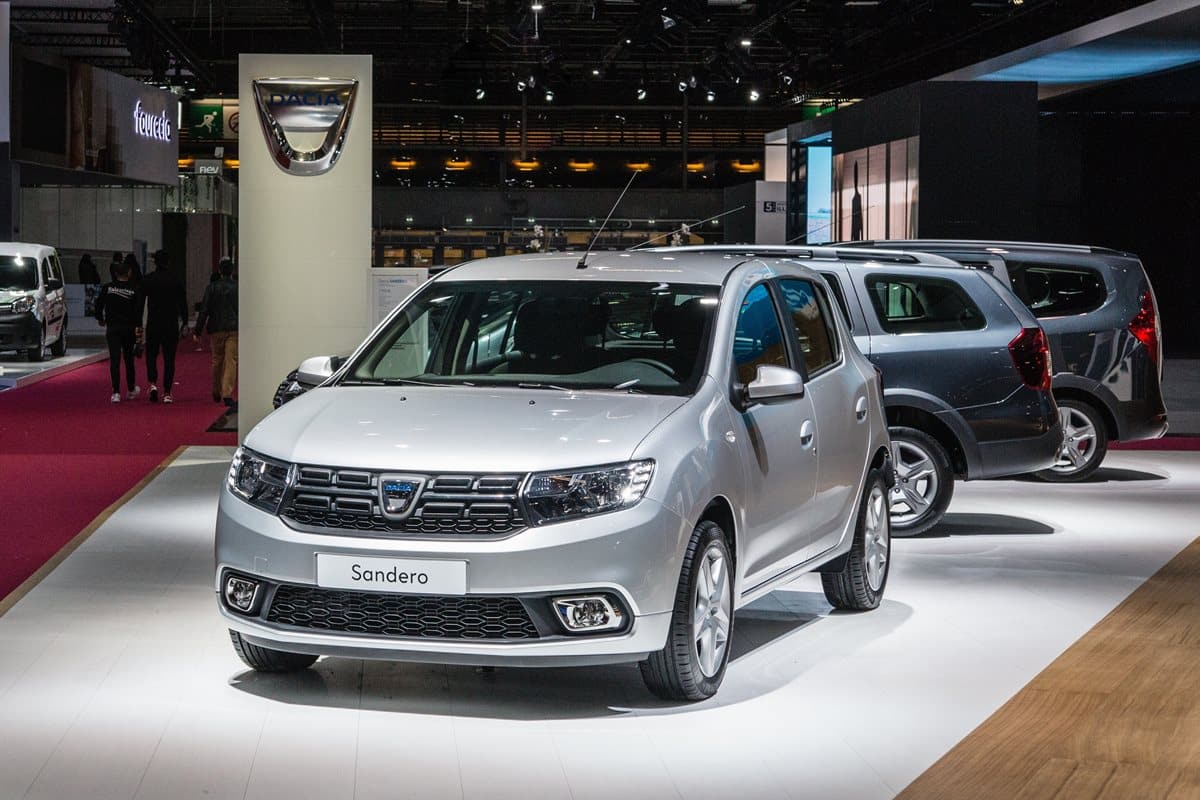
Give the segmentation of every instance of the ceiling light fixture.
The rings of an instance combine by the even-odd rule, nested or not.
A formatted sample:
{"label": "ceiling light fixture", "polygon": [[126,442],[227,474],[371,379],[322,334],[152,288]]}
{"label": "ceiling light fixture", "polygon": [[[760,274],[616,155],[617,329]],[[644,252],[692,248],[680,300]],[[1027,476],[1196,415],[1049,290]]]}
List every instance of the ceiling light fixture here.
{"label": "ceiling light fixture", "polygon": [[749,92],[749,100],[752,102],[757,102],[760,98],[760,92],[756,89],[752,88]]}
{"label": "ceiling light fixture", "polygon": [[647,92],[644,86],[639,86],[636,92],[636,99],[639,101],[645,101],[647,94]]}
{"label": "ceiling light fixture", "polygon": [[752,40],[748,38],[742,38],[740,41],[740,46],[744,48],[748,48],[752,46]]}
{"label": "ceiling light fixture", "polygon": [[716,94],[714,90],[710,89],[706,91],[706,101],[710,103],[716,101]]}
{"label": "ceiling light fixture", "polygon": [[548,102],[553,102],[555,98],[555,94],[552,89],[546,88],[544,95],[544,99]]}

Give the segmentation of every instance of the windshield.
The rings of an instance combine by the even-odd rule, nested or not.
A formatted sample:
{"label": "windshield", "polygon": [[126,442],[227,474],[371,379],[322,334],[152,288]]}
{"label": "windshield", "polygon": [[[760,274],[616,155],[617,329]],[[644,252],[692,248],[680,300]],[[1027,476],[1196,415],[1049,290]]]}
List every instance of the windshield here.
{"label": "windshield", "polygon": [[490,281],[433,283],[427,287],[371,341],[345,373],[342,384],[415,382],[475,386],[517,386],[533,389],[612,389],[661,394],[687,395],[694,392],[703,370],[720,287],[658,283],[568,281],[532,282]]}
{"label": "windshield", "polygon": [[0,260],[0,290],[10,290],[27,291],[36,290],[37,286],[36,259],[14,256],[2,256]]}

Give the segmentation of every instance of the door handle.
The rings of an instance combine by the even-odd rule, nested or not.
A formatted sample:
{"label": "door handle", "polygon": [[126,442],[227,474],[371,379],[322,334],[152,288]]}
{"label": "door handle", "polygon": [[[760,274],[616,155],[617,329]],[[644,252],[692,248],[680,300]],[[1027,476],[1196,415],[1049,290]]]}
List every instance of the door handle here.
{"label": "door handle", "polygon": [[815,432],[814,426],[811,420],[805,420],[800,427],[800,443],[803,449],[811,446],[814,440]]}
{"label": "door handle", "polygon": [[855,408],[855,417],[858,422],[862,422],[866,419],[868,412],[868,403],[867,398],[864,396],[858,399]]}

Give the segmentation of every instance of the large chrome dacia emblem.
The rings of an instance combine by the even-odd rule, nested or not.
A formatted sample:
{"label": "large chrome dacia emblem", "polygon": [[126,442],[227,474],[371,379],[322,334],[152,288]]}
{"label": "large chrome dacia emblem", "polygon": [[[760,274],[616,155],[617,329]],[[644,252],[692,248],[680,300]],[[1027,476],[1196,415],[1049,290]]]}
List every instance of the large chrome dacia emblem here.
{"label": "large chrome dacia emblem", "polygon": [[[357,79],[307,78],[260,78],[252,80],[252,91],[269,150],[275,162],[288,173],[298,175],[319,175],[331,170],[341,154],[348,131],[358,84]],[[289,139],[289,135],[298,140],[298,145]]]}

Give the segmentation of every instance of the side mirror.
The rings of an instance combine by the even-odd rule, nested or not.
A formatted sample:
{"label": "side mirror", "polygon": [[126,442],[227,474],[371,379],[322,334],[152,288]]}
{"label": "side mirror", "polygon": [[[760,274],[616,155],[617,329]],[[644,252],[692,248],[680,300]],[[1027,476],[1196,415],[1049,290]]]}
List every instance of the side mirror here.
{"label": "side mirror", "polygon": [[336,369],[335,361],[340,361],[338,356],[318,356],[305,359],[299,366],[297,372],[297,379],[300,383],[310,386],[317,386],[332,376]]}
{"label": "side mirror", "polygon": [[772,402],[785,399],[803,397],[805,390],[803,375],[789,368],[771,365],[760,365],[757,369],[755,380],[746,386],[744,394],[747,404]]}

